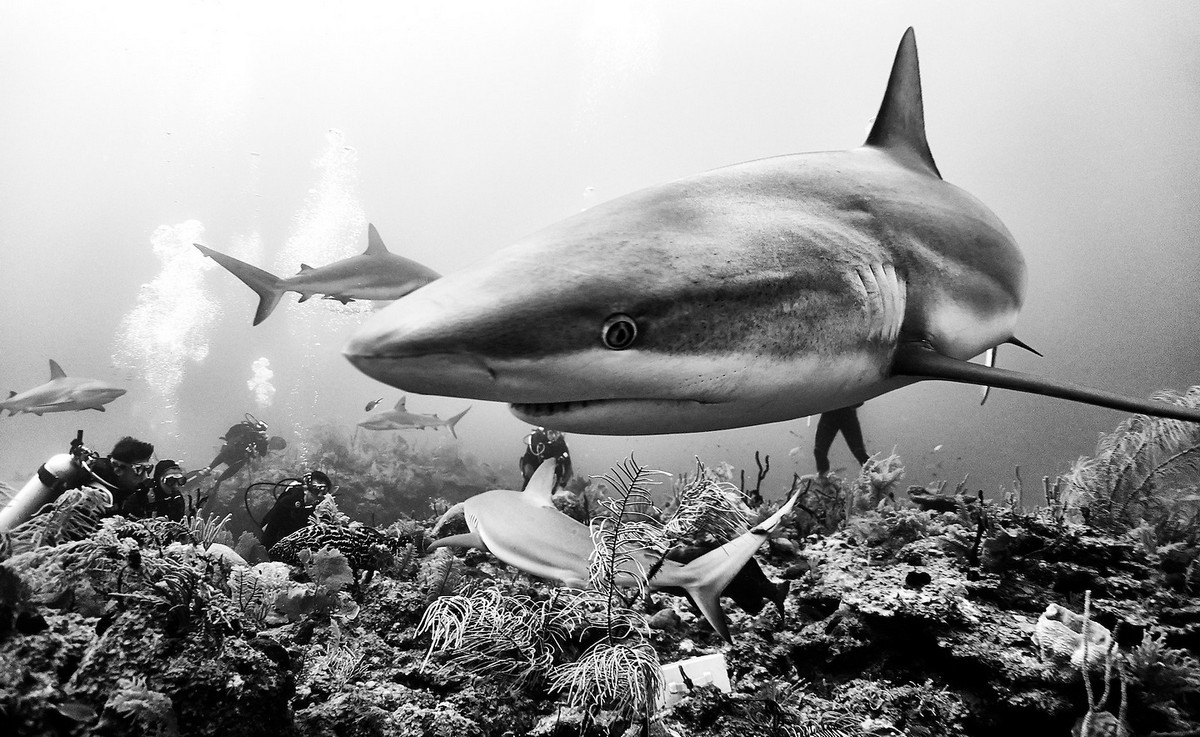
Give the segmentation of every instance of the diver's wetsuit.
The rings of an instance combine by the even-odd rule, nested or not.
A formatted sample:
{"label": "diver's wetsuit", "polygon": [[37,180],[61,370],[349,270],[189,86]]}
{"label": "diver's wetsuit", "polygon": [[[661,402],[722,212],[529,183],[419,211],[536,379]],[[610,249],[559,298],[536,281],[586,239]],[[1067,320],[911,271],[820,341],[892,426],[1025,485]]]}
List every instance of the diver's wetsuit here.
{"label": "diver's wetsuit", "polygon": [[540,433],[534,433],[530,438],[525,452],[520,461],[520,466],[524,479],[523,487],[527,485],[533,474],[543,461],[548,458],[557,458],[556,474],[558,487],[564,486],[571,477],[573,472],[565,437],[561,436],[550,442],[545,435]]}
{"label": "diver's wetsuit", "polygon": [[823,413],[820,417],[814,439],[814,453],[818,474],[823,475],[829,471],[830,465],[828,454],[837,433],[841,432],[851,452],[859,464],[863,466],[870,457],[866,450],[856,410],[862,403]]}
{"label": "diver's wetsuit", "polygon": [[263,534],[261,542],[269,550],[278,541],[305,526],[315,509],[315,505],[305,505],[305,487],[299,483],[282,492],[262,521]]}
{"label": "diver's wetsuit", "polygon": [[267,454],[269,441],[266,431],[248,422],[242,422],[231,427],[223,437],[225,443],[208,467],[213,468],[225,463],[226,468],[217,478],[214,487],[219,487],[222,483],[238,473],[252,457],[262,457]]}

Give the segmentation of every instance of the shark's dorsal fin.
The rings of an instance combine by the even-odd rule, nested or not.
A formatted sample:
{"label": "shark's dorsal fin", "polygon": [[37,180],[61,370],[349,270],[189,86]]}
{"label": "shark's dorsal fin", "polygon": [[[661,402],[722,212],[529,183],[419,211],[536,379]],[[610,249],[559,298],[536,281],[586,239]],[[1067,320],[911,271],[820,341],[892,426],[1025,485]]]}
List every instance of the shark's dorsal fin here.
{"label": "shark's dorsal fin", "polygon": [[886,91],[874,124],[865,145],[889,150],[911,168],[924,170],[940,178],[940,174],[934,161],[926,139],[923,111],[923,102],[918,59],[914,30],[910,26],[905,33],[898,48]]}
{"label": "shark's dorsal fin", "polygon": [[66,374],[55,360],[51,359],[49,360],[50,374],[50,379],[52,380],[66,377]]}
{"label": "shark's dorsal fin", "polygon": [[369,224],[368,229],[368,246],[363,255],[380,255],[389,253],[380,236],[377,230],[373,224]]}
{"label": "shark's dorsal fin", "polygon": [[547,458],[540,465],[532,476],[524,491],[524,500],[531,505],[554,508],[552,497],[556,484],[557,458]]}
{"label": "shark's dorsal fin", "polygon": [[405,411],[406,396],[402,396],[394,406],[394,410]]}
{"label": "shark's dorsal fin", "polygon": [[17,393],[17,392],[10,390],[9,395],[8,395],[10,399],[18,394]]}
{"label": "shark's dorsal fin", "polygon": [[301,263],[300,268],[300,273],[302,273],[306,271],[313,270],[313,266],[312,268],[309,264]]}

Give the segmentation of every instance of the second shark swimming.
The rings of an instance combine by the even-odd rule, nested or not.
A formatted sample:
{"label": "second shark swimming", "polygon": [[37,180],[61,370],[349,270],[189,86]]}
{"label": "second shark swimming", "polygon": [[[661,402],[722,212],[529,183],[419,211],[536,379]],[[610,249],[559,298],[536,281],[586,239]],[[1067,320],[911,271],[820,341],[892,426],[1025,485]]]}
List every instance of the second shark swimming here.
{"label": "second shark swimming", "polygon": [[938,379],[1011,389],[1154,415],[1200,422],[1200,411],[1178,405],[1135,399],[1062,381],[970,363],[968,359],[1016,340],[1013,329],[1025,295],[1025,261],[1005,225],[978,199],[942,179],[926,140],[915,35],[910,27],[899,45],[885,95],[865,145],[850,150],[789,155],[738,164],[646,189],[586,210],[503,249],[481,263],[422,287],[370,318],[350,340],[343,353],[359,370],[389,385],[413,392],[508,402],[518,419],[564,431],[612,435],[696,432],[777,422],[847,407],[918,381]]}
{"label": "second shark swimming", "polygon": [[388,251],[374,225],[368,225],[368,247],[364,253],[316,268],[301,263],[300,272],[292,277],[282,278],[200,244],[194,244],[203,254],[213,259],[257,293],[260,301],[252,323],[257,326],[270,315],[285,292],[299,292],[301,303],[318,294],[344,303],[355,300],[395,300],[438,278],[440,274],[422,265]]}

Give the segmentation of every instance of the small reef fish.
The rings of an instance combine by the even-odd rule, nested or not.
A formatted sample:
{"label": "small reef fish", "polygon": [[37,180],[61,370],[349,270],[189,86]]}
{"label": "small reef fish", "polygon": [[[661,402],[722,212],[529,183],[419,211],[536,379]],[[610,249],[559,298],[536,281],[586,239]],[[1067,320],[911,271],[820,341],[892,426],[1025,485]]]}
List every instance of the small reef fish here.
{"label": "small reef fish", "polygon": [[393,409],[376,416],[365,419],[356,424],[358,428],[375,431],[447,428],[456,439],[457,437],[455,426],[469,410],[469,406],[459,414],[444,420],[440,419],[437,415],[427,415],[408,412],[405,407],[407,397],[401,397]]}
{"label": "small reef fish", "polygon": [[299,292],[301,303],[318,294],[344,303],[355,300],[395,300],[439,278],[439,274],[421,264],[389,252],[373,225],[368,226],[369,243],[365,252],[316,269],[303,263],[300,272],[292,277],[283,278],[197,243],[196,247],[254,290],[260,299],[253,323],[258,326],[274,310],[283,294],[289,291]]}
{"label": "small reef fish", "polygon": [[883,100],[865,145],[850,150],[786,155],[733,165],[646,189],[577,213],[399,300],[366,320],[343,349],[348,360],[370,377],[409,392],[506,402],[521,421],[569,432],[615,435],[697,432],[785,421],[857,404],[919,381],[937,379],[1024,391],[1134,412],[1200,422],[1200,411],[1164,402],[1143,400],[1010,370],[967,360],[1007,342],[1026,348],[1012,332],[1027,288],[1025,261],[1008,229],[982,202],[942,178],[927,144],[915,33],[910,27],[900,42]]}
{"label": "small reef fish", "polygon": [[105,412],[104,405],[125,394],[126,390],[100,380],[78,377],[68,377],[55,360],[49,360],[50,378],[46,383],[20,393],[12,391],[6,400],[0,402],[0,412],[8,409],[10,417],[17,414],[28,413],[40,416],[45,413],[75,411],[90,409]]}
{"label": "small reef fish", "polygon": [[365,407],[365,411],[370,412],[383,401],[382,397],[368,402]]}
{"label": "small reef fish", "polygon": [[[435,540],[429,547],[468,547],[487,551],[502,561],[528,573],[575,588],[586,588],[589,580],[589,561],[595,548],[589,527],[562,513],[553,504],[556,464],[552,459],[541,464],[524,491],[492,490],[478,494],[456,505],[444,514],[435,529],[439,529],[446,520],[461,512],[470,532]],[[742,535],[684,564],[667,558],[649,583],[651,587],[672,592],[685,591],[720,637],[732,642],[719,597],[752,560],[754,553],[791,510],[797,497],[795,493],[775,514]],[[788,589],[784,586],[774,590],[771,596],[779,604]],[[641,570],[647,570],[654,564],[654,556],[647,555]],[[739,602],[749,597],[747,591],[731,592]],[[751,573],[742,579],[752,586],[756,577]]]}

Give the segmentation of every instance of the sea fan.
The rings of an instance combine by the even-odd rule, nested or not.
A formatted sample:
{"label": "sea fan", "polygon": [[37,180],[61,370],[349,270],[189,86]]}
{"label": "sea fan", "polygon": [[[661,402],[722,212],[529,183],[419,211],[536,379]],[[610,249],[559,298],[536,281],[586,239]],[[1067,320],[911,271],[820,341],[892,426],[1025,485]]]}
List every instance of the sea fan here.
{"label": "sea fan", "polygon": [[[1086,509],[1088,523],[1102,528],[1131,529],[1144,520],[1155,525],[1160,540],[1165,542],[1194,525],[1200,506],[1200,424],[1137,414],[1124,421],[1111,433],[1100,438],[1095,458],[1080,458],[1066,477],[1068,504]],[[1200,386],[1193,386],[1186,393],[1160,392],[1155,398],[1191,408],[1200,407]]]}

